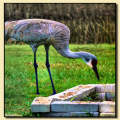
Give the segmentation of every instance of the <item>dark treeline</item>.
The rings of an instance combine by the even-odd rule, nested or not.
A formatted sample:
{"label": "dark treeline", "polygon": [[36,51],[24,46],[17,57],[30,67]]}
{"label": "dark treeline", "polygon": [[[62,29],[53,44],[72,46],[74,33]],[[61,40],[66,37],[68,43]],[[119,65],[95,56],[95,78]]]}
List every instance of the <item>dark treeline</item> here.
{"label": "dark treeline", "polygon": [[26,4],[16,3],[12,4],[10,3],[6,3],[5,6],[5,21],[15,20],[22,19],[37,18],[44,19],[48,19],[55,20],[61,22],[65,24],[69,27],[71,32],[71,36],[70,43],[79,43],[83,44],[90,43],[114,43],[115,41],[115,22],[116,14],[115,12],[116,8],[116,4],[56,4],[58,3],[54,4]]}

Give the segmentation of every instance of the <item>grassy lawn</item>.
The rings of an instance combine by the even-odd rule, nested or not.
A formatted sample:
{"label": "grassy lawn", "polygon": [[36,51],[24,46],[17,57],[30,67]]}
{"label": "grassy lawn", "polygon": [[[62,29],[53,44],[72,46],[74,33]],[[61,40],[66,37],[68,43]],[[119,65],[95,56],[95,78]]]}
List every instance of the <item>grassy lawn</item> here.
{"label": "grassy lawn", "polygon": [[[98,59],[98,70],[100,77],[100,81],[98,81],[93,71],[80,59],[70,59],[63,57],[59,54],[56,51],[51,45],[50,50],[50,57],[51,71],[55,86],[57,93],[61,92],[69,88],[82,84],[89,84],[110,83],[115,83],[115,45],[101,44],[95,45],[89,44],[91,45],[70,45],[70,49],[73,51],[87,51],[92,53],[96,55]],[[5,114],[6,116],[13,115],[28,116],[32,116],[32,113],[30,111],[30,107],[31,103],[36,96],[37,98],[36,91],[36,86],[34,69],[33,62],[33,53],[31,48],[27,45],[5,45]],[[45,64],[45,51],[43,46],[38,47],[37,55],[38,71],[39,87],[40,95],[38,96],[48,96],[52,94],[52,89],[51,84],[47,70]]]}

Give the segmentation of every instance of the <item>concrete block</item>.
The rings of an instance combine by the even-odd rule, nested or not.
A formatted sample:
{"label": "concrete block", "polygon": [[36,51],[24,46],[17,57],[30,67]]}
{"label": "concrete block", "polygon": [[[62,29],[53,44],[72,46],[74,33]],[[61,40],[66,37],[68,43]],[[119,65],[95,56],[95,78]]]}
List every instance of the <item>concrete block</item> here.
{"label": "concrete block", "polygon": [[99,114],[98,112],[89,112],[91,113],[83,112],[61,112],[57,113],[55,112],[52,112],[48,113],[42,114],[39,116],[46,117],[88,117],[92,116],[96,117],[100,115]]}
{"label": "concrete block", "polygon": [[70,115],[72,117],[88,117],[92,116],[96,117],[100,115],[99,114],[98,112],[88,112],[90,113],[86,112],[71,112]]}
{"label": "concrete block", "polygon": [[33,101],[31,105],[31,111],[34,112],[50,112],[50,104],[52,100],[51,100],[47,97],[36,97]]}
{"label": "concrete block", "polygon": [[105,97],[106,95],[106,100],[112,101],[115,100],[115,94],[113,93],[104,93],[106,94]]}
{"label": "concrete block", "polygon": [[102,113],[114,113],[115,111],[115,102],[111,101],[103,101],[105,102],[101,102],[99,105],[99,111]]}
{"label": "concrete block", "polygon": [[106,98],[105,93],[97,93],[97,99],[100,100],[106,100]]}
{"label": "concrete block", "polygon": [[51,111],[54,112],[98,112],[98,110],[99,102],[91,102],[89,101],[90,102],[85,101],[87,102],[83,101],[72,101],[74,102],[66,101],[55,101],[51,103]]}
{"label": "concrete block", "polygon": [[91,84],[91,86],[95,86],[95,88],[96,92],[101,93],[110,92],[111,93],[115,93],[115,84]]}
{"label": "concrete block", "polygon": [[108,92],[106,93],[97,93],[97,99],[107,101],[113,101],[115,98],[115,94],[113,93]]}
{"label": "concrete block", "polygon": [[115,113],[100,113],[100,117],[115,117]]}
{"label": "concrete block", "polygon": [[86,85],[81,85],[74,87],[63,92],[50,96],[49,95],[49,99],[58,100],[66,101],[71,100],[69,101],[74,100],[78,100],[82,99],[82,98],[87,96],[91,93],[95,91],[95,87],[94,86]]}

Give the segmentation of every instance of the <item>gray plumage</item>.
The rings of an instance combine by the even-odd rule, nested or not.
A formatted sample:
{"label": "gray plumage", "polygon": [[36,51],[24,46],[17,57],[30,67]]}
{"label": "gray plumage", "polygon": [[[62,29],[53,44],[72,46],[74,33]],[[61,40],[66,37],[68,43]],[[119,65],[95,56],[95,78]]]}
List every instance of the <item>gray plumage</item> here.
{"label": "gray plumage", "polygon": [[[48,54],[49,46],[51,45],[55,48],[57,52],[61,54],[62,56],[70,58],[82,58],[90,67],[98,69],[96,68],[97,62],[97,58],[93,54],[86,52],[80,51],[82,52],[74,52],[70,51],[69,46],[70,32],[69,28],[65,25],[61,23],[54,21],[42,19],[26,19],[24,20],[11,21],[5,22],[5,39],[7,39],[11,38],[12,40],[25,42],[31,46],[33,50],[35,59],[36,59],[36,53],[38,46],[43,45],[44,45],[46,50],[46,54]],[[48,72],[50,72],[49,67],[50,67],[50,65],[46,65],[48,69]],[[98,73],[96,71],[97,78],[99,79]],[[49,64],[49,60],[48,59],[46,64]],[[36,60],[34,60],[35,65],[36,64]],[[95,71],[97,70],[92,69]],[[50,75],[52,73],[49,73],[49,74]],[[36,66],[35,69],[37,68]],[[53,94],[55,91],[54,89],[54,91]],[[48,57],[47,55],[46,57]],[[51,77],[50,79],[52,79]]]}

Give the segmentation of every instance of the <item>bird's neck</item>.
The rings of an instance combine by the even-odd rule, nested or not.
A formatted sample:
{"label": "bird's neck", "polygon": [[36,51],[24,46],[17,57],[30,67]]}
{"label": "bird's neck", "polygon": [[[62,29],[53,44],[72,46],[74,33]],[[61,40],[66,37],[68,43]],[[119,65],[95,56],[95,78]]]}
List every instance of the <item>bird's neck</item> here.
{"label": "bird's neck", "polygon": [[75,59],[76,58],[83,58],[81,59],[85,60],[85,58],[90,58],[90,56],[94,56],[95,57],[94,55],[88,52],[81,51],[79,52],[73,52],[69,49],[65,50],[60,51],[62,52],[59,51],[62,56]]}
{"label": "bird's neck", "polygon": [[81,51],[79,52],[73,52],[69,50],[68,53],[70,54],[68,54],[70,58],[82,58],[82,59],[88,55],[90,53]]}

